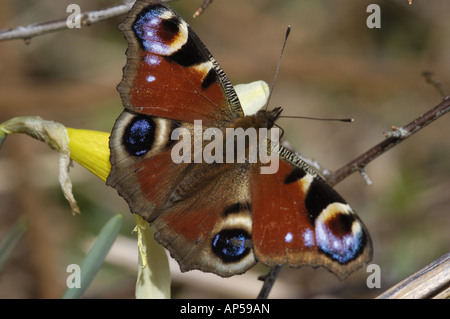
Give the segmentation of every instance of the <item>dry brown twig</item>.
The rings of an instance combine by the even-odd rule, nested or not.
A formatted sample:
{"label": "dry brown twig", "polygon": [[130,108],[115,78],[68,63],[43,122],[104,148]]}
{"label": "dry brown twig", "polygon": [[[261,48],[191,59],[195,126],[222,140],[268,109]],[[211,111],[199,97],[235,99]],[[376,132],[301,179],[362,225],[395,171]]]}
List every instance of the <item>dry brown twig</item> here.
{"label": "dry brown twig", "polygon": [[[331,173],[317,165],[315,168],[320,171],[330,185],[335,185],[353,173],[359,171],[368,184],[369,180],[365,172],[365,167],[376,158],[398,144],[450,111],[450,97],[445,95],[439,82],[434,81],[430,72],[424,72],[423,74],[427,81],[436,88],[443,97],[443,101],[430,110],[403,127],[392,127],[392,131],[385,133],[385,139],[339,169]],[[437,297],[449,296],[449,278],[450,258],[447,254],[414,275],[390,289],[378,298],[406,297],[410,295],[403,290],[416,284],[416,280],[421,280],[420,284],[429,277],[421,276],[426,273],[434,273],[432,269],[446,269],[445,276],[432,276],[433,281],[439,280],[434,286],[446,288],[436,293],[430,292],[426,294],[415,295],[424,298],[432,296]],[[29,43],[31,38],[52,32],[68,29],[66,17],[58,20],[32,24],[9,29],[0,30],[0,41],[4,41],[16,39],[22,39]],[[84,27],[128,12],[134,3],[134,0],[126,0],[121,4],[102,10],[81,13],[76,19],[80,21]],[[265,282],[257,298],[267,298],[281,268],[278,266],[273,268],[269,273],[261,279]],[[195,11],[194,17],[199,16],[213,0],[205,0],[200,8]],[[401,288],[403,293],[398,293]],[[413,0],[407,0],[411,4]]]}
{"label": "dry brown twig", "polygon": [[355,159],[334,172],[326,176],[327,181],[333,186],[351,174],[356,171],[360,171],[364,172],[366,166],[373,160],[399,143],[403,141],[442,116],[450,111],[450,97],[446,96],[442,102],[424,114],[420,116],[408,124],[402,127],[393,127],[391,132],[384,133],[387,138],[371,148]]}
{"label": "dry brown twig", "polygon": [[[17,39],[23,39],[27,43],[34,37],[49,33],[67,29],[69,29],[67,22],[67,17],[56,20],[32,24],[25,26],[21,26],[14,28],[0,30],[0,41],[3,41]],[[127,0],[123,2],[123,4],[114,6],[103,10],[93,11],[89,11],[79,14],[74,20],[79,21],[82,26],[88,26],[103,20],[118,16],[127,12],[130,10],[135,1],[133,0]]]}
{"label": "dry brown twig", "polygon": [[214,0],[204,0],[202,4],[195,12],[193,16],[195,18],[202,14],[213,1]]}

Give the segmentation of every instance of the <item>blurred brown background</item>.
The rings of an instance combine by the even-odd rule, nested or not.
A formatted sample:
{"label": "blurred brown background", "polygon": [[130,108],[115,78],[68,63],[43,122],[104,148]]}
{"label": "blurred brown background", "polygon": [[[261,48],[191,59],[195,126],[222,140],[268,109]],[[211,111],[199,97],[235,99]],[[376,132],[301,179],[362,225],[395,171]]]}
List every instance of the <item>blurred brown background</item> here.
{"label": "blurred brown background", "polygon": [[[285,136],[297,150],[332,170],[337,169],[383,139],[383,132],[408,123],[440,102],[441,96],[421,76],[422,71],[432,71],[450,95],[450,2],[446,0],[415,0],[411,6],[404,0],[379,1],[255,0],[216,0],[202,16],[194,20],[191,16],[203,1],[180,0],[171,4],[191,25],[213,54],[234,84],[262,79],[271,84],[287,24],[293,26],[271,103],[271,107],[284,106],[284,114],[322,117],[354,117],[356,122],[351,124],[285,119],[278,122],[285,130]],[[134,220],[123,200],[100,180],[77,165],[71,172],[75,196],[81,208],[81,216],[72,216],[58,185],[57,154],[45,145],[26,136],[13,135],[8,137],[0,152],[0,241],[15,222],[26,215],[30,229],[19,242],[0,275],[0,298],[59,298],[65,289],[67,264],[80,263],[92,238],[111,215],[122,212],[125,218],[121,237],[114,246],[115,253],[104,266],[84,297],[91,298],[133,298],[136,272]],[[372,298],[449,251],[450,164],[449,117],[445,116],[368,165],[367,172],[374,184],[368,187],[357,173],[352,175],[336,187],[363,219],[371,234],[374,246],[374,263],[381,266],[381,289],[367,289],[365,267],[342,282],[324,269],[283,269],[271,295],[275,298]],[[109,131],[122,108],[120,98],[115,88],[120,81],[125,58],[126,43],[116,26],[124,17],[118,17],[88,27],[57,32],[35,38],[27,46],[22,39],[0,43],[0,122],[22,115],[37,115],[73,127]],[[174,265],[173,298],[255,298],[262,284],[255,278],[268,270],[258,267],[244,275],[225,279],[195,271],[180,275]],[[83,11],[102,9],[120,2],[103,0],[1,0],[0,5],[0,29],[67,17],[66,8],[69,3],[78,3]],[[368,29],[366,6],[375,2],[381,6],[381,29]]]}

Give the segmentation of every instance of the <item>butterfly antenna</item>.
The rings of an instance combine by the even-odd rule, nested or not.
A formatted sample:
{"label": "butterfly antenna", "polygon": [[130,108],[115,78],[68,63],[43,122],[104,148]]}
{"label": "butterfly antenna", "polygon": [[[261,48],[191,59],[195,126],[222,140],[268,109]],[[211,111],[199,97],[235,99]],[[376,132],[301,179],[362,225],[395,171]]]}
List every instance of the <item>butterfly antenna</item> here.
{"label": "butterfly antenna", "polygon": [[332,121],[349,122],[354,122],[354,119],[352,118],[319,118],[315,117],[297,116],[288,116],[280,115],[279,118],[290,118],[305,119],[309,120],[328,121]]}
{"label": "butterfly antenna", "polygon": [[267,110],[274,88],[275,84],[279,71],[281,63],[282,55],[283,57],[284,52],[287,42],[291,29],[291,26],[289,25],[286,30],[284,41],[280,55],[277,65],[277,66],[274,78],[271,85],[270,90],[269,96],[266,104],[265,109]]}
{"label": "butterfly antenna", "polygon": [[285,132],[283,128],[277,124],[275,123],[274,122],[274,126],[278,127],[281,131],[281,133],[279,137],[279,139],[280,141],[283,137]]}

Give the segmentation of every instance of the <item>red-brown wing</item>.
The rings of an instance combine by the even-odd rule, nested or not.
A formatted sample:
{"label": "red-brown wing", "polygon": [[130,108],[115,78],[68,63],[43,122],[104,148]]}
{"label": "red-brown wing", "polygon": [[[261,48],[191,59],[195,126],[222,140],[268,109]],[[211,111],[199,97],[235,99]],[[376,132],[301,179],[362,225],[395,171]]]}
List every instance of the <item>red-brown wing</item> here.
{"label": "red-brown wing", "polygon": [[346,202],[332,188],[316,175],[310,174],[301,167],[280,159],[278,171],[274,174],[261,174],[257,172],[253,172],[251,179],[253,230],[252,237],[254,249],[257,260],[269,266],[282,265],[287,265],[291,267],[299,267],[303,265],[324,266],[341,278],[345,278],[350,273],[360,267],[371,259],[372,249],[369,235],[364,225]]}
{"label": "red-brown wing", "polygon": [[118,87],[125,108],[131,111],[191,123],[195,120],[202,120],[205,126],[220,126],[235,118],[243,115],[237,96],[231,84],[224,73],[204,45],[183,19],[176,14],[173,10],[158,1],[137,1],[127,18],[119,27],[124,34],[129,44],[127,52],[127,62],[122,80]]}
{"label": "red-brown wing", "polygon": [[159,216],[152,224],[156,229],[155,239],[168,249],[173,257],[177,260],[182,271],[198,269],[225,277],[243,273],[256,263],[251,243],[251,233],[252,223],[250,210],[251,206],[248,185],[248,168],[245,164],[237,165],[215,164],[193,164],[184,172],[183,179],[177,186],[157,212]]}

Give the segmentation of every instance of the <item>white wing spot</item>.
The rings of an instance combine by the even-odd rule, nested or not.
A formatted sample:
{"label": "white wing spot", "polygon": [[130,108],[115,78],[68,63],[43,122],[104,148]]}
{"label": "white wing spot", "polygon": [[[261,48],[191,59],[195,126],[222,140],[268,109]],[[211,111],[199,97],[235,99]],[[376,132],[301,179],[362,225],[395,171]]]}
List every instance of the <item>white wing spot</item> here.
{"label": "white wing spot", "polygon": [[285,242],[289,243],[292,242],[293,238],[293,234],[290,232],[288,232],[285,237]]}

